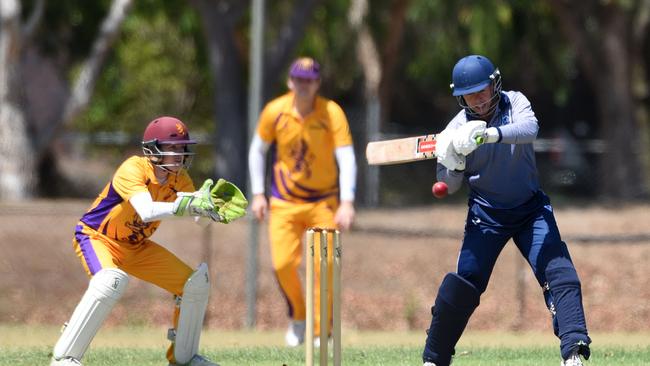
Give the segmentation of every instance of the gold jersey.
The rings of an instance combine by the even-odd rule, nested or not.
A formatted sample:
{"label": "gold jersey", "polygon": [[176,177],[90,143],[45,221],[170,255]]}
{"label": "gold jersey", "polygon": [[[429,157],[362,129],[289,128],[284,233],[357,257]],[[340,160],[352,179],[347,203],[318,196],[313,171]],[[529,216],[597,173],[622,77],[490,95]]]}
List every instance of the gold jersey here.
{"label": "gold jersey", "polygon": [[352,144],[352,139],[347,119],[341,107],[331,100],[317,96],[313,111],[303,119],[293,108],[294,94],[290,92],[275,99],[266,105],[260,116],[257,132],[262,140],[273,145],[273,155],[272,196],[289,202],[315,202],[338,195],[338,170],[335,158],[335,148]]}
{"label": "gold jersey", "polygon": [[193,183],[187,172],[183,169],[176,175],[170,174],[166,182],[161,185],[155,176],[153,166],[149,159],[145,157],[133,156],[122,163],[115,173],[112,179],[106,186],[80,221],[90,228],[118,242],[126,242],[132,244],[138,244],[153,234],[160,225],[160,221],[143,222],[129,201],[135,194],[148,191],[152,197],[153,201],[168,202],[175,202],[177,192],[191,192],[195,191]]}

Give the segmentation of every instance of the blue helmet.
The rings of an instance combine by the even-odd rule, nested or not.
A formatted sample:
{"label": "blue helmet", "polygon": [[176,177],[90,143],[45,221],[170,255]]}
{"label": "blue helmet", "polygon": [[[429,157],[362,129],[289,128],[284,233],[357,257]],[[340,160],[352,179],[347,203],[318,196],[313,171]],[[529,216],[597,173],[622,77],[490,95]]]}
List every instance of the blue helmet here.
{"label": "blue helmet", "polygon": [[478,55],[470,55],[459,60],[453,68],[452,77],[452,84],[450,84],[453,96],[457,97],[459,104],[471,115],[476,117],[474,112],[466,104],[463,96],[481,91],[493,83],[494,86],[493,91],[494,94],[491,100],[493,105],[489,112],[494,111],[500,99],[501,85],[501,76],[499,71],[487,57]]}

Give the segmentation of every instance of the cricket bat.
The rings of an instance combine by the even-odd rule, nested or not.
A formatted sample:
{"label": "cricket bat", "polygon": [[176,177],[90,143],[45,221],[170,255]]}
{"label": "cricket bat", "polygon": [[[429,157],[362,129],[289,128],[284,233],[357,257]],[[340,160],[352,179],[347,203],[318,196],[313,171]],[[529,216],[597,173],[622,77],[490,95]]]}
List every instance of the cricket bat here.
{"label": "cricket bat", "polygon": [[436,133],[427,135],[371,142],[368,143],[366,149],[366,158],[369,165],[388,165],[406,163],[420,160],[436,158]]}
{"label": "cricket bat", "polygon": [[[388,140],[369,142],[366,148],[366,158],[369,165],[389,165],[406,163],[416,161],[436,158],[436,138],[437,134],[426,135]],[[482,144],[485,140],[483,136],[476,136],[475,139],[478,145]]]}

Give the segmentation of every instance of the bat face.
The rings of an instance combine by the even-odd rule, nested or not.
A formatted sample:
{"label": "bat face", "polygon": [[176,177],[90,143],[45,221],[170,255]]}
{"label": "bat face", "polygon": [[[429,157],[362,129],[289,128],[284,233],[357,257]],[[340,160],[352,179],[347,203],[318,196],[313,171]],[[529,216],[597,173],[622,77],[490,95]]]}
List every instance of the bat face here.
{"label": "bat face", "polygon": [[383,165],[398,164],[427,159],[432,159],[436,157],[436,134],[427,135],[372,142],[368,143],[366,150],[366,157],[369,165]]}

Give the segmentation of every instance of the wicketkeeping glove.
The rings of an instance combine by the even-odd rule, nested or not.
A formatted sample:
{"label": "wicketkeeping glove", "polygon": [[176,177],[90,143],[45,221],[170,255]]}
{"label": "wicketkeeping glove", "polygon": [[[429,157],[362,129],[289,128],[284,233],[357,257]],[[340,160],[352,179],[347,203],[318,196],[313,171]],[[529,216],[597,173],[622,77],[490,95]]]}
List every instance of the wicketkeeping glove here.
{"label": "wicketkeeping glove", "polygon": [[176,195],[178,196],[174,204],[173,214],[177,216],[183,216],[183,215],[208,217],[215,221],[220,221],[220,217],[216,211],[211,196],[210,190],[213,184],[213,179],[206,179],[200,189],[192,193],[188,192],[180,192]]}
{"label": "wicketkeeping glove", "polygon": [[213,205],[215,206],[216,213],[220,216],[220,222],[228,224],[227,223],[242,217],[246,214],[246,209],[248,205],[248,202],[241,190],[236,186],[234,184],[223,179],[219,179],[210,192]]}

